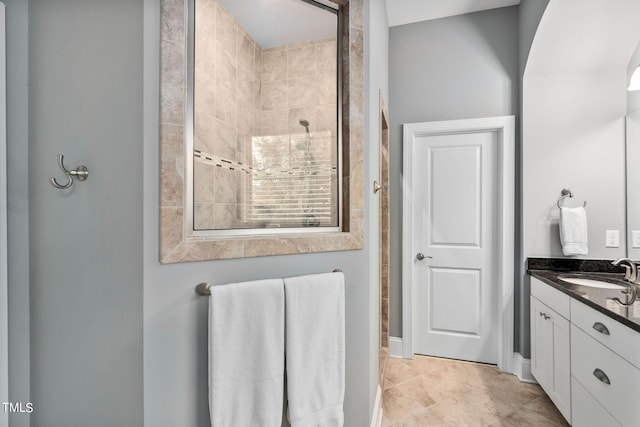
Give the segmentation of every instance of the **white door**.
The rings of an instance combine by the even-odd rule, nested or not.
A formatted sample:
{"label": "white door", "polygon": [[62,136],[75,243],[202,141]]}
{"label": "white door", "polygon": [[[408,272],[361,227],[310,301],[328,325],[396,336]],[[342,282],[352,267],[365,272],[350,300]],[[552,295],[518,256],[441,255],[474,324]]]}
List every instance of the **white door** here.
{"label": "white door", "polygon": [[415,353],[489,363],[497,363],[498,335],[499,284],[497,279],[499,254],[497,250],[498,155],[499,134],[496,130],[416,136],[413,154],[414,187],[413,238],[414,253],[404,255],[414,257],[414,296],[413,309],[415,313],[414,335]]}

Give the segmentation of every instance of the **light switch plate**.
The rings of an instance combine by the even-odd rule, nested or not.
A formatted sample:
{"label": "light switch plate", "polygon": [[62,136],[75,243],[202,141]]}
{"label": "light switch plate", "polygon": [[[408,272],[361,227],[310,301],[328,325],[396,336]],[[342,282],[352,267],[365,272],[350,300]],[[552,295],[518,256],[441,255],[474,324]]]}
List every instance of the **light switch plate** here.
{"label": "light switch plate", "polygon": [[632,247],[635,248],[640,248],[640,231],[638,230],[633,230],[632,233]]}
{"label": "light switch plate", "polygon": [[619,230],[606,230],[606,237],[605,246],[615,248],[619,247]]}

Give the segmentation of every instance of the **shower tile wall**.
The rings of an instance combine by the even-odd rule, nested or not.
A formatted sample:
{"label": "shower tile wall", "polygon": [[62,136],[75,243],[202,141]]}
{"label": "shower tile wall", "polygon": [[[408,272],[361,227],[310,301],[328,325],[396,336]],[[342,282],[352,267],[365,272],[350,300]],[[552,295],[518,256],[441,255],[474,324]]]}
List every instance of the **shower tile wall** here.
{"label": "shower tile wall", "polygon": [[[390,200],[389,181],[389,139],[388,116],[382,106],[380,115],[381,131],[381,183],[382,187],[380,193],[380,339],[379,362],[380,384],[384,384],[385,374],[389,353],[389,299],[390,277],[390,215],[389,204]],[[385,104],[381,101],[381,106]]]}
{"label": "shower tile wall", "polygon": [[332,131],[335,136],[336,124],[336,39],[330,39],[266,49],[262,50],[262,61],[263,67],[261,75],[262,91],[261,131],[263,135],[284,134],[299,134],[305,132],[299,123],[299,118],[310,121],[310,132]]}
{"label": "shower tile wall", "polygon": [[[336,133],[336,86],[336,38],[266,49],[262,49],[225,8],[215,0],[196,0],[195,66],[194,85],[194,149],[234,168],[215,166],[216,161],[204,162],[197,159],[194,163],[194,226],[198,229],[216,229],[248,227],[239,221],[245,201],[248,174],[240,169],[251,165],[252,137],[301,134],[306,131],[299,123],[300,118],[309,120],[311,132],[330,131],[335,143]],[[332,158],[338,158],[334,148]]]}
{"label": "shower tile wall", "polygon": [[[263,70],[261,76],[262,92],[261,135],[290,135],[292,142],[304,138],[305,129],[300,123],[301,118],[309,122],[309,130],[314,136],[313,143],[316,149],[321,145],[331,148],[331,165],[337,166],[337,90],[336,71],[337,46],[336,39],[332,38],[266,49],[262,50],[262,62]],[[336,191],[332,195],[332,206],[331,219],[326,223],[322,220],[322,225],[337,224],[338,204]],[[333,175],[331,188],[337,189],[337,175]],[[328,142],[327,135],[331,138]]]}
{"label": "shower tile wall", "polygon": [[[225,164],[246,164],[247,148],[255,131],[259,129],[261,96],[260,91],[261,49],[220,3],[214,0],[196,0],[195,66],[194,77],[194,149],[213,157],[220,163],[226,160]],[[196,161],[194,165],[194,226],[198,229],[228,228],[235,227],[241,201],[241,177],[238,171],[215,166],[214,162],[208,163]]]}
{"label": "shower tile wall", "polygon": [[382,147],[381,151],[382,155],[381,168],[381,184],[384,189],[380,192],[381,212],[381,238],[380,242],[381,254],[380,260],[381,282],[381,347],[389,348],[389,298],[390,276],[390,213],[389,204],[390,200],[389,185],[389,147],[388,128],[382,130]]}

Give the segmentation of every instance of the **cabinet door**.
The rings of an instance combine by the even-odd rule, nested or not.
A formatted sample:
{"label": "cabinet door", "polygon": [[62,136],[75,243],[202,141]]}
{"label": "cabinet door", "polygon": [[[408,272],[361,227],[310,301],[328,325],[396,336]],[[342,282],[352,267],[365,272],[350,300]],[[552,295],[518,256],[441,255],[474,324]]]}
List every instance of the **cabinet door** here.
{"label": "cabinet door", "polygon": [[548,327],[548,323],[544,317],[544,305],[534,297],[531,297],[530,311],[531,315],[530,323],[531,331],[531,372],[541,386],[546,389],[546,386],[550,381],[548,377],[551,362],[550,357],[551,346],[547,344],[552,338],[548,336],[550,331]]}
{"label": "cabinet door", "polygon": [[566,419],[571,423],[571,384],[570,361],[570,325],[569,321],[535,298],[531,296],[531,331],[532,373],[542,387]]}

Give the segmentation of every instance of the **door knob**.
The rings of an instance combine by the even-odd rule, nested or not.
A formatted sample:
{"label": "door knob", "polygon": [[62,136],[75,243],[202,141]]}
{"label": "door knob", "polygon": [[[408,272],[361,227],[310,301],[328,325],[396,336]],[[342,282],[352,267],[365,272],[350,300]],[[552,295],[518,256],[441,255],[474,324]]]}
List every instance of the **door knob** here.
{"label": "door knob", "polygon": [[420,251],[420,253],[418,253],[416,257],[417,259],[417,260],[421,261],[425,259],[426,258],[432,259],[432,257],[431,256],[427,256],[423,255]]}

